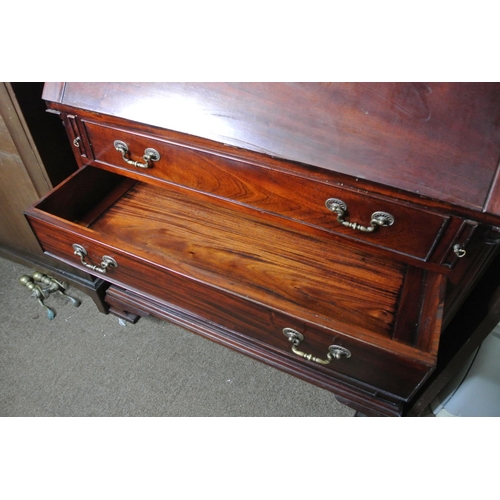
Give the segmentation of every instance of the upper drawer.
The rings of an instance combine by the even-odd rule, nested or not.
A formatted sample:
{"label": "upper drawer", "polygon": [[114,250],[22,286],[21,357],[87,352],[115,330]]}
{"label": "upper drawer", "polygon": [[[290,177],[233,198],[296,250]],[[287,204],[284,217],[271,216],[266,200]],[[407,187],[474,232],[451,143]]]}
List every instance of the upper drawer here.
{"label": "upper drawer", "polygon": [[[435,252],[450,218],[409,204],[334,183],[322,182],[249,162],[237,160],[162,140],[86,121],[85,126],[96,163],[127,169],[138,174],[160,179],[236,202],[358,241],[386,249],[424,261],[438,262],[444,251]],[[131,165],[115,147],[115,140],[127,145],[126,159],[144,166]],[[159,157],[157,161],[146,161],[142,158],[149,149],[157,150]]]}

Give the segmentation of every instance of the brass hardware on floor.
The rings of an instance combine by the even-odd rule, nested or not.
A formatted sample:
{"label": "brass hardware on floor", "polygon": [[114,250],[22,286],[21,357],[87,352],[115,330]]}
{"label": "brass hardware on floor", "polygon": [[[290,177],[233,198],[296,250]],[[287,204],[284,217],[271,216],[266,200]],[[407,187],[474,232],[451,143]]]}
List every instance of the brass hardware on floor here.
{"label": "brass hardware on floor", "polygon": [[370,226],[364,226],[354,222],[350,222],[344,219],[347,212],[347,205],[341,200],[333,198],[330,198],[326,200],[325,204],[328,209],[337,214],[337,221],[341,224],[347,227],[364,232],[372,232],[379,227],[388,227],[394,224],[395,219],[390,213],[379,211],[373,213],[371,217]]}
{"label": "brass hardware on floor", "polygon": [[32,277],[25,275],[21,276],[20,283],[28,288],[41,306],[45,309],[49,320],[55,319],[56,311],[52,308],[46,305],[44,301],[49,297],[51,293],[58,293],[62,295],[72,303],[75,307],[79,307],[82,304],[80,300],[67,294],[66,291],[68,285],[52,277],[39,272],[35,272]]}
{"label": "brass hardware on floor", "polygon": [[128,164],[132,165],[136,167],[145,168],[151,168],[150,162],[155,162],[160,160],[160,155],[158,151],[152,148],[146,148],[143,156],[144,164],[137,161],[134,161],[128,158],[129,154],[129,150],[127,144],[119,140],[114,141],[114,146],[117,151],[121,153],[123,160]]}
{"label": "brass hardware on floor", "polygon": [[79,307],[81,305],[81,301],[77,298],[73,297],[66,293],[66,289],[69,288],[67,284],[54,278],[50,276],[45,275],[39,272],[35,272],[32,277],[37,281],[47,286],[44,290],[49,293],[57,293],[61,295],[74,305],[75,307]]}
{"label": "brass hardware on floor", "polygon": [[56,312],[45,304],[44,301],[49,295],[45,295],[40,286],[36,284],[30,276],[24,275],[20,279],[21,284],[27,287],[31,291],[33,296],[37,299],[40,305],[46,310],[47,314],[49,320],[53,320],[56,315]]}
{"label": "brass hardware on floor", "polygon": [[297,348],[304,339],[304,336],[299,332],[291,328],[284,328],[283,331],[284,335],[288,338],[292,345],[291,349],[295,354],[308,360],[319,364],[326,365],[330,363],[334,359],[338,360],[342,358],[347,358],[351,357],[351,352],[342,346],[334,345],[329,346],[329,351],[327,355],[327,359],[323,359],[315,357],[311,354],[304,353]]}
{"label": "brass hardware on floor", "polygon": [[78,244],[73,244],[74,254],[80,257],[81,263],[86,267],[92,270],[97,271],[104,274],[107,272],[108,267],[118,267],[116,260],[109,256],[105,255],[103,256],[100,264],[96,265],[89,263],[85,261],[85,257],[87,256],[87,252],[85,248]]}

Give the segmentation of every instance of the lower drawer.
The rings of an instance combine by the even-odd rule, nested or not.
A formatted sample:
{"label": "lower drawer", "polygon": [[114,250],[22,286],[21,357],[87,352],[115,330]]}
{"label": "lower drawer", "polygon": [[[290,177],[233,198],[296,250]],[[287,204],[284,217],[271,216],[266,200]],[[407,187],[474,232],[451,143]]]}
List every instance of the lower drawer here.
{"label": "lower drawer", "polygon": [[[87,250],[89,258],[99,260],[98,256],[111,255],[119,263],[117,268],[109,267],[105,279],[110,282],[152,296],[186,310],[243,339],[246,343],[251,342],[294,359],[301,359],[303,363],[313,366],[327,378],[343,375],[382,391],[407,399],[433,369],[433,357],[407,347],[405,355],[395,353],[336,331],[322,325],[309,322],[276,309],[229,293],[135,257],[93,241],[88,238],[61,231],[56,227],[39,220],[31,219],[32,226],[39,238],[45,252],[80,268],[79,258],[73,255],[72,245],[75,240]],[[342,355],[337,360],[334,356],[326,365],[303,357],[293,352],[291,342],[283,331],[290,328],[304,337],[296,349],[323,361],[328,361],[330,345],[349,350],[349,358]]]}
{"label": "lower drawer", "polygon": [[[168,191],[87,166],[45,197],[26,213],[44,251],[121,287],[154,297],[200,318],[248,346],[253,345],[273,355],[303,363],[325,380],[339,378],[407,400],[434,367],[441,302],[413,297],[411,292],[423,296],[441,285],[438,279],[427,280],[404,265],[388,261],[345,245],[334,247],[330,243],[276,226],[271,219],[222,205],[216,206],[202,196],[197,198],[180,191]],[[426,341],[412,346],[409,337],[400,342],[394,332],[398,329],[419,334],[415,321],[404,320],[401,303],[403,299],[417,304],[413,311],[425,310]]]}

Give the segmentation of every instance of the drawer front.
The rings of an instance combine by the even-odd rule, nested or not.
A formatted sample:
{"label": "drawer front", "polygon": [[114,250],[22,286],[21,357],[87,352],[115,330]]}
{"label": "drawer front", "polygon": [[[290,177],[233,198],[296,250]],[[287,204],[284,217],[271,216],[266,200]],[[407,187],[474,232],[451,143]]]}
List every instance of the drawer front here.
{"label": "drawer front", "polygon": [[[283,311],[244,298],[170,270],[164,267],[96,241],[91,236],[91,231],[61,228],[57,221],[51,222],[29,215],[29,220],[45,252],[77,267],[87,270],[80,262],[80,257],[73,254],[73,244],[78,243],[86,252],[85,261],[98,266],[103,260],[103,256],[108,256],[116,261],[118,267],[109,266],[105,274],[94,270],[95,275],[120,286],[156,297],[213,323],[246,345],[255,344],[290,360],[312,368],[326,378],[334,378],[383,391],[406,400],[432,369],[432,356],[424,356],[416,350],[405,348],[405,356],[315,323],[300,319]],[[292,350],[292,344],[283,329],[292,329],[304,336],[295,350],[310,356],[304,357]],[[327,365],[313,359],[328,361],[329,350],[332,345],[349,351],[350,357],[333,358]]]}
{"label": "drawer front", "polygon": [[[320,182],[263,166],[225,157],[157,139],[85,121],[85,125],[96,164],[126,169],[137,175],[152,177],[239,203],[344,237],[389,250],[424,261],[432,261],[433,251],[438,244],[449,218],[436,213],[377,195],[359,191],[334,182]],[[122,154],[113,146],[116,140],[122,141],[128,148],[126,159],[148,166],[147,168],[131,165],[122,158]],[[142,157],[150,147],[158,152],[159,160],[146,162]],[[395,220],[389,227],[380,226],[372,220],[384,223],[390,220],[383,214],[388,214]],[[333,199],[342,203],[326,202]]]}

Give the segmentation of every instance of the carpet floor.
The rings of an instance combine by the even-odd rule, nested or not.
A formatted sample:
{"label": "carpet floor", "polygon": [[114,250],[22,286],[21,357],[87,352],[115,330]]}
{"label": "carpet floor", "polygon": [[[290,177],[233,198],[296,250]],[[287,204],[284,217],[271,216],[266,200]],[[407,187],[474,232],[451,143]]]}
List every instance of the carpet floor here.
{"label": "carpet floor", "polygon": [[0,416],[7,417],[352,417],[355,411],[337,402],[331,393],[219,345],[167,322],[150,317],[141,318],[136,325],[125,324],[114,316],[99,313],[91,299],[72,287],[68,293],[82,300],[81,306],[77,308],[59,294],[52,294],[45,302],[57,312],[54,320],[49,320],[46,313],[28,289],[20,284],[19,279],[23,274],[31,275],[36,271],[0,257]]}

